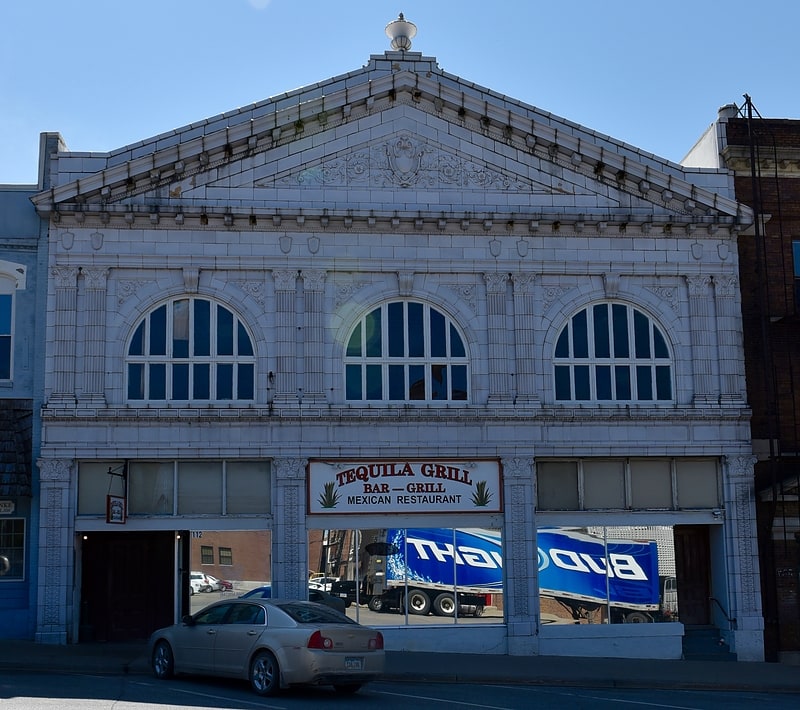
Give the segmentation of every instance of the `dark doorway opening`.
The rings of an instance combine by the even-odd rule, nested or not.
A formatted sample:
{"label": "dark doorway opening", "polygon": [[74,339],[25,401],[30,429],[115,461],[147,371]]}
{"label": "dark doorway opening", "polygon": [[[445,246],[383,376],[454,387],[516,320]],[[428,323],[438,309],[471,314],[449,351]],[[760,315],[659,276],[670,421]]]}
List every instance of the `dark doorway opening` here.
{"label": "dark doorway opening", "polygon": [[686,626],[705,626],[711,624],[710,607],[710,576],[711,562],[708,526],[674,526],[674,536],[678,605],[680,620]]}
{"label": "dark doorway opening", "polygon": [[174,623],[175,593],[175,533],[171,531],[158,532],[103,532],[87,533],[82,542],[82,566],[80,622],[80,641],[123,641],[146,640],[153,630]]}

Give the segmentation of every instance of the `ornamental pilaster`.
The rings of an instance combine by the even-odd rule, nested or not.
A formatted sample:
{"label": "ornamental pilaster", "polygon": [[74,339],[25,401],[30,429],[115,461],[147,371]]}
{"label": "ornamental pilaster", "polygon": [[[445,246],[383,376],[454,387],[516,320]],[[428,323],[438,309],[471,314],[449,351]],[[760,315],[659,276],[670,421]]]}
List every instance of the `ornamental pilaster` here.
{"label": "ornamental pilaster", "polygon": [[88,400],[92,403],[104,403],[104,381],[105,371],[104,352],[106,340],[105,330],[107,286],[109,270],[91,268],[82,271],[85,286],[83,298],[85,305],[86,330],[84,363],[84,380],[81,400]]}
{"label": "ornamental pilaster", "polygon": [[276,310],[275,314],[276,322],[276,361],[277,369],[275,381],[275,400],[286,402],[295,399],[297,394],[296,363],[296,322],[295,307],[297,295],[297,282],[298,272],[294,270],[279,270],[273,272],[275,291]]}
{"label": "ornamental pilaster", "polygon": [[711,277],[704,275],[686,277],[688,292],[694,384],[694,404],[700,406],[718,403],[718,394],[714,385],[714,372],[713,367],[716,357],[714,334],[716,330],[712,315],[712,300],[710,292]]}
{"label": "ornamental pilaster", "polygon": [[720,401],[723,405],[728,404],[743,405],[745,401],[745,372],[741,310],[739,299],[739,281],[737,276],[732,274],[713,276],[719,347],[720,389]]}
{"label": "ornamental pilaster", "polygon": [[275,595],[284,598],[305,598],[307,590],[302,582],[307,579],[308,569],[308,547],[305,523],[306,513],[306,477],[307,459],[299,458],[277,458],[273,460],[272,474],[275,479],[276,499],[274,505],[274,523],[272,536],[273,590]]}
{"label": "ornamental pilaster", "polygon": [[534,274],[528,273],[516,273],[512,275],[514,300],[514,330],[516,359],[515,368],[515,379],[514,394],[516,404],[536,401],[535,389],[534,316],[535,303],[534,290],[536,279]]}
{"label": "ornamental pilaster", "polygon": [[324,310],[324,291],[326,272],[322,270],[303,270],[302,275],[304,284],[305,326],[304,348],[305,356],[305,387],[302,398],[314,401],[320,401],[324,399],[324,332],[323,328]]}
{"label": "ornamental pilaster", "polygon": [[63,404],[75,404],[75,378],[76,346],[77,286],[78,268],[59,266],[51,269],[50,274],[55,284],[53,358],[53,373],[52,390],[47,403],[56,406]]}
{"label": "ornamental pilaster", "polygon": [[488,347],[489,357],[488,367],[489,375],[489,402],[511,401],[511,389],[509,385],[510,360],[508,356],[508,330],[505,324],[508,274],[504,273],[485,273],[484,278],[486,286],[487,310]]}

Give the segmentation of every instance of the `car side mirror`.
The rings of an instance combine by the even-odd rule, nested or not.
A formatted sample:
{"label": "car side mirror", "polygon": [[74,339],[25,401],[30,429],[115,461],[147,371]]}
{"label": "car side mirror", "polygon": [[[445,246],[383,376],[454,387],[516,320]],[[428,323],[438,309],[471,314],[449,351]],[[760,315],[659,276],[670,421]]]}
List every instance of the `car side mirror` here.
{"label": "car side mirror", "polygon": [[181,621],[188,626],[193,626],[195,625],[195,621],[193,617],[192,616],[187,614],[182,617]]}

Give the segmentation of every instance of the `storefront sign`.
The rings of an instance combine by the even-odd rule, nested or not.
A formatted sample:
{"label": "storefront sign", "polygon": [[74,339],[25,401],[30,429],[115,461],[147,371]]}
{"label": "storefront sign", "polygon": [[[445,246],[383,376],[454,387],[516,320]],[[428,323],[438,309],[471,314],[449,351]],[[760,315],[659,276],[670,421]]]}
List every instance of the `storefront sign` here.
{"label": "storefront sign", "polygon": [[9,515],[14,513],[15,509],[15,505],[14,501],[6,500],[0,500],[0,515]]}
{"label": "storefront sign", "polygon": [[125,497],[112,495],[107,495],[107,511],[106,522],[112,524],[125,524],[126,520],[126,501]]}
{"label": "storefront sign", "polygon": [[462,461],[431,459],[340,461],[311,461],[309,465],[308,486],[308,514],[347,513],[395,513],[498,512],[502,510],[502,496],[500,466],[497,460],[482,460]]}

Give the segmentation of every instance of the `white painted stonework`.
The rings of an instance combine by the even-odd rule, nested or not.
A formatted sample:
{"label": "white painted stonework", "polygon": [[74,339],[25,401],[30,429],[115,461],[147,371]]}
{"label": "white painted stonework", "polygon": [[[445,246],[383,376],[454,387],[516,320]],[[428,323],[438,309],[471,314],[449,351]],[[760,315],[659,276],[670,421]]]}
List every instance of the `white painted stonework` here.
{"label": "white painted stonework", "polygon": [[[103,154],[61,152],[54,161],[53,189],[35,197],[37,210],[50,219],[46,389],[43,413],[39,641],[75,641],[79,598],[75,591],[76,461],[215,459],[270,460],[273,479],[272,514],[258,520],[129,518],[125,529],[273,529],[273,585],[288,595],[302,592],[307,569],[306,530],[329,524],[307,515],[306,466],[309,460],[441,459],[445,461],[494,460],[502,466],[503,511],[443,515],[436,524],[500,527],[505,537],[505,622],[482,631],[454,626],[386,630],[388,647],[529,654],[680,657],[683,624],[548,628],[540,623],[534,557],[536,525],[708,525],[714,562],[712,590],[735,624],[715,615],[719,632],[740,660],[762,660],[761,616],[737,275],[737,241],[752,219],[749,211],[733,201],[729,176],[712,170],[692,171],[441,71],[435,60],[410,51],[374,55],[362,69]],[[171,296],[202,296],[224,305],[243,322],[254,344],[254,401],[227,403],[129,401],[125,360],[134,330],[142,317]],[[468,363],[468,399],[433,402],[352,401],[345,398],[347,339],[360,319],[387,300],[423,301],[447,316],[463,337]],[[671,351],[672,397],[660,402],[557,401],[553,362],[559,332],[579,310],[605,302],[632,305],[658,325]],[[536,468],[542,459],[633,458],[716,460],[721,473],[718,509],[537,513]],[[360,514],[353,527],[386,526],[377,514]],[[424,516],[397,513],[392,526],[424,524]],[[107,530],[105,521],[82,519],[77,529]]]}

